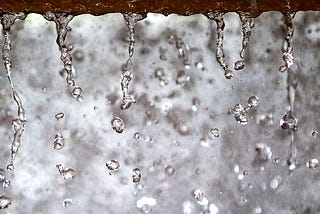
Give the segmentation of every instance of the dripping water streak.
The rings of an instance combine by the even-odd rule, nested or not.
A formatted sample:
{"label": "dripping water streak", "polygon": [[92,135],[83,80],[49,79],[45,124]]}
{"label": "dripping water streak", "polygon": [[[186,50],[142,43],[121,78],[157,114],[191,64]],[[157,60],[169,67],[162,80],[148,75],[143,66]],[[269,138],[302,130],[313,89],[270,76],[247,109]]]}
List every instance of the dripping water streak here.
{"label": "dripping water streak", "polygon": [[283,57],[284,65],[282,65],[279,69],[280,72],[284,72],[288,70],[293,64],[294,63],[293,52],[292,42],[294,30],[292,21],[295,15],[295,12],[288,12],[284,14],[285,18],[285,22],[287,29],[287,34],[283,47]]}
{"label": "dripping water streak", "polygon": [[67,33],[71,30],[69,26],[68,27],[69,22],[73,19],[73,15],[72,15],[65,13],[56,13],[48,12],[42,16],[49,21],[53,21],[56,25],[56,27],[57,37],[56,42],[59,47],[60,52],[61,54],[60,58],[64,65],[63,72],[66,76],[66,81],[68,84],[70,88],[72,96],[76,98],[77,100],[81,100],[82,98],[82,91],[81,87],[77,86],[73,76],[74,68],[72,64],[72,57],[70,53],[70,52],[73,48],[73,44],[66,44],[66,39]]}
{"label": "dripping water streak", "polygon": [[13,139],[11,146],[11,158],[10,162],[7,167],[7,169],[12,170],[15,168],[13,163],[15,159],[19,149],[21,145],[21,138],[24,132],[25,125],[26,121],[26,116],[24,108],[19,94],[15,89],[11,74],[12,70],[11,43],[11,27],[17,19],[23,20],[27,17],[25,13],[16,13],[14,14],[6,14],[2,15],[1,19],[1,23],[3,27],[3,43],[2,52],[4,65],[5,69],[5,73],[7,77],[10,84],[13,99],[17,106],[18,110],[18,117],[12,121],[12,127],[14,132]]}
{"label": "dripping water streak", "polygon": [[120,107],[121,110],[125,110],[129,108],[132,104],[136,102],[135,98],[131,91],[129,91],[129,85],[133,77],[133,58],[135,39],[135,24],[139,21],[143,19],[143,16],[138,14],[132,13],[124,13],[123,16],[128,28],[129,32],[129,45],[128,50],[129,54],[129,58],[126,63],[122,67],[121,85],[122,95],[122,103]]}
{"label": "dripping water streak", "polygon": [[[294,62],[293,53],[293,45],[292,47],[293,36],[294,30],[292,22],[295,15],[295,12],[289,12],[285,14],[285,22],[287,29],[287,35],[285,39],[283,47],[284,51],[283,55],[284,65],[280,67],[280,71],[285,72],[283,71],[287,71],[287,96],[289,108],[289,118],[294,118],[296,121],[296,119],[293,112],[294,112],[294,107],[297,85],[298,87],[298,80],[296,76],[293,72],[291,68]],[[293,166],[291,169],[295,169],[296,158],[295,137],[295,133],[297,130],[297,126],[296,124],[293,128],[289,129],[290,137],[291,135],[290,145],[290,149],[289,164]],[[290,165],[289,168],[290,169]]]}
{"label": "dripping water streak", "polygon": [[243,69],[245,64],[244,62],[245,52],[250,39],[251,33],[252,28],[254,27],[254,23],[253,19],[250,15],[250,13],[240,12],[239,11],[239,15],[242,25],[242,48],[240,52],[240,56],[241,60],[237,61],[234,66],[235,70],[241,70]]}
{"label": "dripping water streak", "polygon": [[227,79],[230,79],[232,76],[233,78],[233,72],[229,69],[227,64],[225,60],[225,55],[223,49],[223,45],[224,31],[225,23],[223,17],[224,14],[220,12],[209,12],[207,15],[209,19],[211,19],[215,21],[217,26],[217,44],[216,57],[218,62],[221,66],[223,69],[225,73],[224,74]]}

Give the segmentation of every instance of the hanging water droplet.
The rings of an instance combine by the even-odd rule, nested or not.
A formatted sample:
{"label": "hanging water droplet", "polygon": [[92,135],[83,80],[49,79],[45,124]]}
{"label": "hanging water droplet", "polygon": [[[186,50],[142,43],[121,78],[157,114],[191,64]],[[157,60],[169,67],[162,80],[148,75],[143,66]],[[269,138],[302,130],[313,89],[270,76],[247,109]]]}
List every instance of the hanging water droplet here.
{"label": "hanging water droplet", "polygon": [[242,70],[244,68],[245,64],[243,60],[238,60],[240,61],[236,61],[234,64],[234,69],[237,70]]}
{"label": "hanging water droplet", "polygon": [[289,130],[288,129],[292,130],[296,130],[297,129],[298,121],[296,117],[291,114],[286,114],[281,118],[280,123],[280,127],[285,130]]}
{"label": "hanging water droplet", "polygon": [[134,170],[133,168],[132,174],[133,172],[132,179],[134,183],[139,183],[141,179],[141,172],[139,168],[135,168]]}
{"label": "hanging water droplet", "polygon": [[9,163],[7,166],[7,170],[11,171],[14,170],[14,166],[13,163]]}
{"label": "hanging water droplet", "polygon": [[109,160],[106,162],[106,166],[109,171],[110,171],[109,173],[110,175],[112,171],[113,172],[119,170],[120,166],[120,163],[116,160]]}
{"label": "hanging water droplet", "polygon": [[260,100],[259,97],[255,96],[251,96],[250,98],[249,96],[248,103],[249,107],[256,107],[259,103]]}
{"label": "hanging water droplet", "polygon": [[220,135],[220,130],[217,128],[211,128],[209,131],[209,137],[214,136],[212,137],[218,138]]}
{"label": "hanging water droplet", "polygon": [[5,179],[2,184],[2,186],[4,190],[8,190],[10,188],[11,184],[11,182],[9,180]]}
{"label": "hanging water droplet", "polygon": [[199,189],[197,189],[193,191],[193,195],[195,199],[196,199],[198,204],[204,206],[208,205],[208,200],[205,195],[203,191]]}
{"label": "hanging water droplet", "polygon": [[73,199],[65,199],[64,201],[63,199],[62,206],[65,207],[71,206],[73,201],[71,200]]}
{"label": "hanging water droplet", "polygon": [[63,134],[57,133],[55,136],[53,144],[53,148],[57,150],[59,150],[63,148],[65,143],[64,141],[64,137],[61,135]]}
{"label": "hanging water droplet", "polygon": [[11,203],[12,203],[10,198],[2,195],[0,195],[0,209],[5,209],[10,207]]}
{"label": "hanging water droplet", "polygon": [[231,79],[234,75],[232,71],[228,69],[226,69],[224,74],[226,78],[227,79]]}
{"label": "hanging water droplet", "polygon": [[58,121],[59,120],[63,118],[64,117],[64,113],[62,112],[60,112],[56,114],[55,117]]}
{"label": "hanging water droplet", "polygon": [[111,122],[111,123],[113,130],[114,130],[118,133],[122,133],[124,131],[125,125],[124,121],[119,117],[114,117]]}
{"label": "hanging water droplet", "polygon": [[306,166],[311,169],[315,169],[319,166],[319,162],[318,159],[312,159],[310,160],[306,163]]}
{"label": "hanging water droplet", "polygon": [[265,161],[269,160],[272,156],[272,152],[270,147],[269,147],[263,143],[257,143],[255,146],[256,155],[256,159],[260,161]]}
{"label": "hanging water droplet", "polygon": [[247,114],[247,112],[245,108],[240,104],[236,104],[233,108],[232,111],[233,115],[237,122],[241,124],[242,125],[246,125],[248,121]]}
{"label": "hanging water droplet", "polygon": [[[240,57],[243,59],[245,56],[245,51],[249,42],[251,34],[252,29],[254,26],[253,18],[252,18],[250,13],[246,12],[239,12],[239,16],[242,24],[242,49],[240,53]],[[243,69],[242,67],[241,69]],[[243,66],[244,68],[244,65]]]}
{"label": "hanging water droplet", "polygon": [[313,138],[317,138],[317,137],[319,133],[316,129],[315,131],[312,132],[312,136]]}

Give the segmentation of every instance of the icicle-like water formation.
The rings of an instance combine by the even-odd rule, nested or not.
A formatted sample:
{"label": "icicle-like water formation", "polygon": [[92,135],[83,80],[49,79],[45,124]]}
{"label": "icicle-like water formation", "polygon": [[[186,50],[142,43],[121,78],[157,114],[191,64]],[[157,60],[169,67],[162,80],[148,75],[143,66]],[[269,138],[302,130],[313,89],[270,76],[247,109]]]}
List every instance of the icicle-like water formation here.
{"label": "icicle-like water formation", "polygon": [[288,12],[284,14],[285,18],[285,22],[287,29],[287,36],[285,39],[283,47],[284,51],[283,55],[283,59],[286,65],[281,66],[280,69],[281,72],[287,71],[287,94],[289,109],[288,113],[285,114],[280,121],[281,128],[288,131],[291,137],[290,144],[290,153],[288,161],[289,170],[294,170],[297,166],[296,154],[296,150],[294,142],[295,133],[298,129],[298,121],[294,114],[294,107],[297,85],[298,87],[298,80],[296,76],[293,72],[291,68],[294,62],[293,55],[293,50],[292,43],[294,30],[292,22],[296,12]]}
{"label": "icicle-like water formation", "polygon": [[135,98],[131,91],[129,91],[129,85],[133,77],[133,58],[135,39],[135,25],[136,23],[144,18],[142,15],[133,13],[124,13],[123,16],[128,27],[129,33],[129,45],[128,50],[129,54],[129,58],[125,64],[122,67],[121,87],[122,91],[122,103],[120,107],[121,110],[125,110],[129,108],[132,104],[136,102]]}
{"label": "icicle-like water formation", "polygon": [[244,68],[245,64],[244,60],[245,54],[246,49],[250,39],[251,33],[251,31],[254,26],[254,20],[251,16],[250,13],[243,12],[239,12],[239,16],[242,24],[242,48],[240,54],[240,56],[241,60],[236,61],[234,65],[234,69],[237,70],[241,70]]}
{"label": "icicle-like water formation", "polygon": [[73,19],[73,15],[72,15],[65,13],[58,13],[48,12],[43,15],[46,20],[55,22],[56,26],[57,37],[56,42],[59,47],[61,54],[60,58],[64,65],[63,72],[66,76],[66,81],[68,84],[70,88],[72,96],[76,98],[77,100],[81,100],[82,98],[82,88],[76,85],[73,74],[74,72],[74,68],[72,64],[72,57],[70,53],[70,52],[73,48],[73,44],[66,44],[65,42],[68,30],[69,31],[70,31],[70,27],[68,26],[69,22]]}
{"label": "icicle-like water formation", "polygon": [[5,70],[6,75],[9,81],[12,92],[12,96],[17,106],[18,110],[18,117],[12,121],[12,126],[14,133],[13,140],[11,146],[11,160],[7,167],[8,170],[13,170],[14,166],[13,162],[14,162],[16,155],[21,145],[21,138],[23,134],[26,121],[26,116],[19,93],[15,89],[11,74],[12,70],[11,44],[11,27],[17,19],[23,20],[27,17],[25,13],[16,13],[12,14],[6,14],[2,15],[1,19],[1,23],[3,27],[3,42],[2,53]]}
{"label": "icicle-like water formation", "polygon": [[223,68],[225,77],[228,79],[232,78],[234,74],[228,67],[228,66],[225,59],[225,55],[223,50],[223,46],[224,30],[225,24],[223,16],[224,14],[220,12],[209,12],[208,14],[207,12],[207,17],[215,21],[217,26],[217,44],[216,57],[218,62],[221,66]]}

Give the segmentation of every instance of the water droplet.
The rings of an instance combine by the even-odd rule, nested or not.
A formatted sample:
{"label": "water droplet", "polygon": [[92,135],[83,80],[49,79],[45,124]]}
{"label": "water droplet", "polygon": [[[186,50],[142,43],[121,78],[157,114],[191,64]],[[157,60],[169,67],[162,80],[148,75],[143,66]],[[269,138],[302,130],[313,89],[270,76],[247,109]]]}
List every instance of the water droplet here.
{"label": "water droplet", "polygon": [[113,128],[113,130],[114,130],[118,133],[122,133],[124,131],[125,125],[124,121],[119,117],[116,117],[112,119],[111,124]]}
{"label": "water droplet", "polygon": [[12,183],[8,180],[6,179],[4,180],[2,185],[4,190],[8,190],[10,188],[11,184]]}
{"label": "water droplet", "polygon": [[168,85],[168,83],[169,83],[164,71],[162,68],[157,68],[155,71],[155,77],[159,80],[161,85],[164,86],[164,85]]}
{"label": "water droplet", "polygon": [[231,79],[234,75],[234,74],[231,70],[227,69],[226,69],[224,74],[226,78],[227,79]]}
{"label": "water droplet", "polygon": [[5,209],[10,207],[11,203],[12,203],[10,198],[2,195],[0,195],[0,209]]}
{"label": "water droplet", "polygon": [[242,70],[244,68],[245,64],[243,60],[238,60],[240,61],[236,61],[234,65],[234,69],[237,70]]}
{"label": "water droplet", "polygon": [[191,78],[190,77],[185,70],[180,70],[177,75],[176,84],[177,84],[183,87],[184,86],[189,82]]}
{"label": "water droplet", "polygon": [[141,172],[139,168],[136,168],[132,170],[133,176],[132,174],[132,179],[134,183],[139,183],[141,179]]}
{"label": "water droplet", "polygon": [[270,188],[275,189],[277,189],[279,185],[279,181],[280,182],[278,178],[280,176],[275,176],[270,182]]}
{"label": "water droplet", "polygon": [[195,199],[196,199],[198,204],[203,206],[207,206],[208,204],[208,200],[205,195],[203,191],[199,189],[197,189],[193,191],[193,195]]}
{"label": "water droplet", "polygon": [[140,134],[141,133],[138,132],[134,133],[134,138],[135,140],[139,140],[140,138]]}
{"label": "water droplet", "polygon": [[65,207],[71,206],[73,201],[71,200],[73,199],[65,199],[64,201],[63,199],[62,206]]}
{"label": "water droplet", "polygon": [[72,92],[72,96],[78,99],[78,100],[81,99],[82,95],[82,88],[81,88],[77,86],[75,87],[74,88]]}
{"label": "water droplet", "polygon": [[65,143],[64,141],[64,137],[61,135],[63,134],[57,133],[55,136],[53,144],[53,148],[57,150],[59,150],[63,148]]}
{"label": "water droplet", "polygon": [[311,169],[315,169],[319,166],[319,162],[318,159],[312,159],[310,160],[306,163],[306,166]]}
{"label": "water droplet", "polygon": [[73,179],[75,176],[75,170],[71,168],[65,168],[63,164],[57,164],[56,166],[60,174],[64,180],[69,181],[73,180]]}
{"label": "water droplet", "polygon": [[106,162],[106,166],[110,172],[109,171],[110,176],[112,171],[113,172],[119,170],[120,166],[119,162],[116,160],[109,160]]}
{"label": "water droplet", "polygon": [[7,166],[7,170],[11,171],[14,170],[14,166],[13,163],[9,163]]}
{"label": "water droplet", "polygon": [[211,128],[209,131],[209,136],[214,136],[212,137],[218,138],[220,136],[220,132],[218,128]]}
{"label": "water droplet", "polygon": [[151,209],[151,207],[156,205],[157,201],[153,197],[149,197],[143,196],[143,197],[138,200],[137,199],[136,206],[140,209],[145,213],[148,213]]}
{"label": "water droplet", "polygon": [[319,133],[319,132],[315,130],[315,131],[312,132],[312,136],[313,138],[317,138],[317,137]]}
{"label": "water droplet", "polygon": [[62,112],[60,112],[56,114],[55,117],[58,121],[59,120],[63,118],[64,117],[64,113]]}
{"label": "water droplet", "polygon": [[1,169],[0,167],[0,183],[4,181],[6,177],[5,178],[5,173],[4,169]]}
{"label": "water droplet", "polygon": [[171,165],[167,165],[165,168],[165,173],[169,176],[174,176],[175,174],[175,170]]}
{"label": "water droplet", "polygon": [[265,161],[269,160],[272,156],[272,152],[270,147],[269,147],[263,143],[257,143],[255,146],[256,155],[256,159],[260,161]]}
{"label": "water droplet", "polygon": [[286,114],[281,118],[280,123],[280,127],[285,130],[289,130],[288,129],[292,130],[296,130],[297,128],[298,121],[296,117],[295,117],[291,114]]}
{"label": "water droplet", "polygon": [[248,103],[249,107],[256,107],[259,103],[260,100],[259,97],[255,96],[251,96],[250,98],[249,96]]}

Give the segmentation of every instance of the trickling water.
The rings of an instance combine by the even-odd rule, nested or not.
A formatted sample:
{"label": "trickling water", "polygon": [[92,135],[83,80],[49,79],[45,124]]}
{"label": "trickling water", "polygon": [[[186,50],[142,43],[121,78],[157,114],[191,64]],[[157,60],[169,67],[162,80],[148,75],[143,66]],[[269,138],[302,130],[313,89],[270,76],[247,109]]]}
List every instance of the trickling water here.
{"label": "trickling water", "polygon": [[237,70],[241,70],[244,68],[245,64],[244,60],[245,56],[245,52],[250,39],[251,33],[251,31],[254,26],[253,18],[252,18],[250,13],[242,12],[240,12],[238,13],[242,24],[242,48],[240,54],[240,58],[242,59],[236,62],[235,61],[234,69]]}
{"label": "trickling water", "polygon": [[122,91],[122,103],[120,107],[121,110],[125,110],[129,108],[132,104],[136,102],[135,98],[131,91],[129,91],[129,85],[133,77],[133,56],[134,52],[135,36],[135,27],[136,23],[144,18],[142,15],[133,13],[124,13],[123,16],[127,25],[129,32],[129,45],[128,50],[129,54],[129,58],[127,61],[122,67],[121,87]]}
{"label": "trickling water", "polygon": [[62,71],[62,73],[66,75],[66,81],[70,87],[71,95],[77,99],[78,101],[82,100],[82,88],[76,85],[76,83],[74,79],[74,68],[72,64],[72,57],[70,52],[74,47],[72,43],[71,44],[67,44],[65,43],[67,34],[71,29],[68,25],[71,20],[73,19],[73,15],[66,13],[58,13],[48,12],[43,15],[43,17],[49,21],[53,21],[56,25],[56,27],[57,37],[56,42],[59,48],[61,54],[60,58],[64,65],[64,67]]}
{"label": "trickling water", "polygon": [[223,68],[225,77],[228,79],[232,78],[234,74],[228,67],[228,66],[225,60],[225,55],[223,50],[223,46],[224,30],[225,24],[223,16],[224,14],[220,12],[209,12],[207,15],[208,18],[213,20],[216,22],[217,28],[217,44],[216,57],[218,62],[221,66]]}
{"label": "trickling water", "polygon": [[12,92],[12,96],[17,106],[18,110],[18,117],[12,121],[12,125],[14,133],[13,140],[11,146],[11,160],[7,167],[8,170],[13,170],[14,166],[13,162],[19,149],[21,145],[21,138],[23,134],[26,121],[26,116],[25,111],[23,107],[21,99],[18,93],[15,89],[11,74],[12,70],[11,44],[11,27],[17,19],[22,20],[26,18],[26,13],[16,13],[14,14],[3,14],[1,18],[1,22],[3,27],[3,44],[2,53],[5,69],[6,75],[9,81],[11,88]]}

